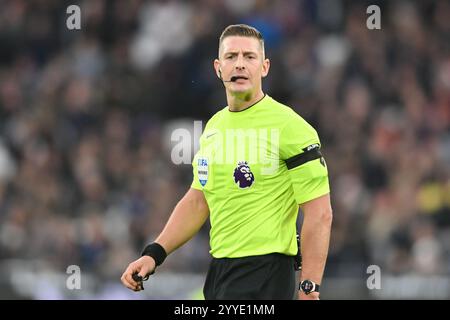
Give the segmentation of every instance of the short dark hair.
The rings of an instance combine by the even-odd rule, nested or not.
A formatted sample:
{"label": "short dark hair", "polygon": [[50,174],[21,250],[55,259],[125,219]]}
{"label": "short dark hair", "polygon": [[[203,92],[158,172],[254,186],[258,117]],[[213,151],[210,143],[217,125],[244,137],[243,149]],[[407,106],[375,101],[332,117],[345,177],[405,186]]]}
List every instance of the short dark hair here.
{"label": "short dark hair", "polygon": [[260,43],[263,51],[264,53],[264,39],[261,33],[255,28],[251,26],[244,24],[233,24],[235,25],[230,25],[225,28],[221,35],[219,39],[219,48],[225,38],[231,36],[240,36],[245,37],[256,38]]}

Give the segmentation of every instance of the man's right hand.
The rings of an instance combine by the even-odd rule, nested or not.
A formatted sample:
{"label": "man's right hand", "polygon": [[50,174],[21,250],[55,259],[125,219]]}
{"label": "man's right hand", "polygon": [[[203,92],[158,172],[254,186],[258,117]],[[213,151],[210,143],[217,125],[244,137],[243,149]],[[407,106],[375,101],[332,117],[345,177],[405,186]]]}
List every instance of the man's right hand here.
{"label": "man's right hand", "polygon": [[123,285],[132,290],[137,292],[142,290],[141,284],[133,279],[133,274],[136,273],[143,278],[152,273],[156,266],[155,261],[152,257],[148,256],[142,256],[142,257],[129,264],[127,268],[121,277],[121,282],[122,280]]}

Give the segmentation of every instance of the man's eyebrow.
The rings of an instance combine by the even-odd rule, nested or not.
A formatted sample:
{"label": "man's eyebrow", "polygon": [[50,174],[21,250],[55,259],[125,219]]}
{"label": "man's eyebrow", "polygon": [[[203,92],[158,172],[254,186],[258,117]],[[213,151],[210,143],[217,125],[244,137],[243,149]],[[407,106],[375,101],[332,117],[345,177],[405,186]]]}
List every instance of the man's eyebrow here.
{"label": "man's eyebrow", "polygon": [[[239,54],[239,51],[228,51],[223,54],[225,55],[235,55]],[[249,55],[254,54],[252,55],[257,55],[257,52],[251,51],[245,51],[244,50],[243,55]]]}

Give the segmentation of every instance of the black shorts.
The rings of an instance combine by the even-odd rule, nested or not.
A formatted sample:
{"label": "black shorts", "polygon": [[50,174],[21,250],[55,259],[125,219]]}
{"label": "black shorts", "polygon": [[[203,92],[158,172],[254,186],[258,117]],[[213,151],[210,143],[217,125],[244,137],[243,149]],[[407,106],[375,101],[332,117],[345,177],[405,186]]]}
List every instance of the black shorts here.
{"label": "black shorts", "polygon": [[277,300],[290,300],[294,299],[295,289],[295,266],[294,268],[295,257],[276,253],[266,255],[237,258],[223,258],[217,259],[213,258],[208,271],[203,291],[206,300],[224,299]]}

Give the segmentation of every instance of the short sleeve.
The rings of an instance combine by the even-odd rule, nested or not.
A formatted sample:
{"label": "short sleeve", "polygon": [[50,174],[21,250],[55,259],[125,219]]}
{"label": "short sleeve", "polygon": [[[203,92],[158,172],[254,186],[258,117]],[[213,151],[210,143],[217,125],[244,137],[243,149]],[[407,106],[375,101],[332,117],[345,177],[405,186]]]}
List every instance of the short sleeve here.
{"label": "short sleeve", "polygon": [[295,114],[282,130],[280,140],[280,158],[286,162],[295,197],[297,203],[301,204],[326,194],[330,192],[327,166],[321,150],[321,145],[319,137],[315,129],[302,118],[299,115]]}

